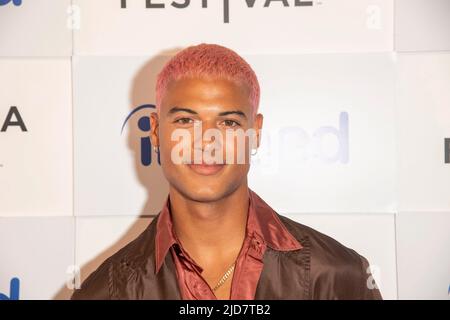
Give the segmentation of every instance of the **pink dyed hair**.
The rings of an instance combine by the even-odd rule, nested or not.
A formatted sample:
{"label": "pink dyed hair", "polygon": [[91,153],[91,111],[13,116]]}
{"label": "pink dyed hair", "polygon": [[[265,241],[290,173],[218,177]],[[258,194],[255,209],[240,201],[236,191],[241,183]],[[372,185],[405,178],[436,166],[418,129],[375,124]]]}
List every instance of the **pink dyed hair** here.
{"label": "pink dyed hair", "polygon": [[249,64],[233,50],[216,44],[210,44],[202,43],[198,45],[188,47],[178,53],[167,62],[157,77],[156,86],[156,109],[159,111],[162,99],[171,80],[178,80],[184,78],[197,77],[210,79],[215,78],[231,80],[239,85],[246,84],[250,90],[250,100],[253,110],[253,116],[257,113],[260,97],[260,89],[258,80],[255,73]]}

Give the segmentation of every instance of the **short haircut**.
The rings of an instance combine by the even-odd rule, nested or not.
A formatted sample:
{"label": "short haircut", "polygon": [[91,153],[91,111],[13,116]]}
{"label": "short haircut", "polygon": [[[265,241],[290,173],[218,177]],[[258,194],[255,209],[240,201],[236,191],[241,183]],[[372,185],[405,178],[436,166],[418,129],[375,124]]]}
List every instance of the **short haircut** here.
{"label": "short haircut", "polygon": [[197,45],[188,47],[179,52],[170,59],[165,65],[157,77],[156,86],[156,107],[158,111],[161,105],[162,99],[171,80],[177,80],[185,78],[189,78],[224,79],[229,80],[239,85],[246,85],[249,89],[250,93],[249,97],[253,111],[253,116],[257,113],[260,97],[260,89],[258,80],[255,73],[249,64],[233,50],[216,44],[201,43]]}

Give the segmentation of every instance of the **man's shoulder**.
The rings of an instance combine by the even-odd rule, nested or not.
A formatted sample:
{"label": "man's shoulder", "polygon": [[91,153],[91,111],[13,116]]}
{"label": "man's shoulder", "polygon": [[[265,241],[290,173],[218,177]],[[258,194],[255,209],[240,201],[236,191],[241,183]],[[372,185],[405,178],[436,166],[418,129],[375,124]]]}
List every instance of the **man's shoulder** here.
{"label": "man's shoulder", "polygon": [[277,214],[280,219],[287,229],[300,243],[308,253],[311,259],[315,264],[319,264],[323,267],[334,268],[354,268],[359,271],[361,269],[364,257],[354,250],[344,245],[335,239],[313,228],[293,220],[283,215]]}
{"label": "man's shoulder", "polygon": [[71,299],[75,300],[100,299],[111,299],[114,295],[115,288],[119,282],[125,282],[128,280],[120,277],[128,277],[133,274],[140,271],[144,268],[148,268],[151,264],[153,255],[155,249],[154,240],[156,229],[157,216],[140,235],[109,257],[93,272],[88,276],[79,289],[75,290]]}
{"label": "man's shoulder", "polygon": [[311,279],[311,293],[313,299],[383,299],[370,272],[368,260],[353,249],[347,247],[331,237],[312,228],[281,215],[277,214],[280,219],[288,230],[300,243],[303,247],[303,255],[307,258],[309,266],[309,272]]}
{"label": "man's shoulder", "polygon": [[117,264],[125,264],[133,268],[137,268],[142,267],[143,264],[147,263],[147,260],[151,255],[152,257],[155,250],[155,243],[154,241],[156,233],[156,225],[158,217],[157,215],[142,232],[133,240],[127,244],[108,259],[110,263]]}

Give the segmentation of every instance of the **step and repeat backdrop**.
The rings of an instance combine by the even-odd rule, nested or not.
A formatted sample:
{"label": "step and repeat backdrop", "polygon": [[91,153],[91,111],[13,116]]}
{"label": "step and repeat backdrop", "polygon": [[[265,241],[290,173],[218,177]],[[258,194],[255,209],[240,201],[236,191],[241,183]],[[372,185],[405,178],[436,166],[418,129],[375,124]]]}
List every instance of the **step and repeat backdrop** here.
{"label": "step and repeat backdrop", "polygon": [[160,210],[167,195],[168,185],[149,143],[149,131],[139,123],[147,121],[155,101],[156,75],[173,54],[188,46],[203,43],[215,43],[234,49],[253,66],[262,87],[260,111],[265,117],[261,147],[253,161],[249,179],[250,187],[280,213],[329,235],[368,258],[384,299],[450,299],[450,0],[232,0],[0,0],[0,299],[68,299],[74,288],[108,257],[137,236]]}

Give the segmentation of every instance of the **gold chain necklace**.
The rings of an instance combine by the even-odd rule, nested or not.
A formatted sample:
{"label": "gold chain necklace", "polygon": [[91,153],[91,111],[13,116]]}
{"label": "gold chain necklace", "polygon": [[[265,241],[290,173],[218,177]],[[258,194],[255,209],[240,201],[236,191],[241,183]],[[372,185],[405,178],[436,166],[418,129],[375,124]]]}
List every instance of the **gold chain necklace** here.
{"label": "gold chain necklace", "polygon": [[233,263],[233,264],[226,272],[216,285],[212,290],[215,291],[224,284],[229,277],[233,271],[235,267],[236,262]]}

